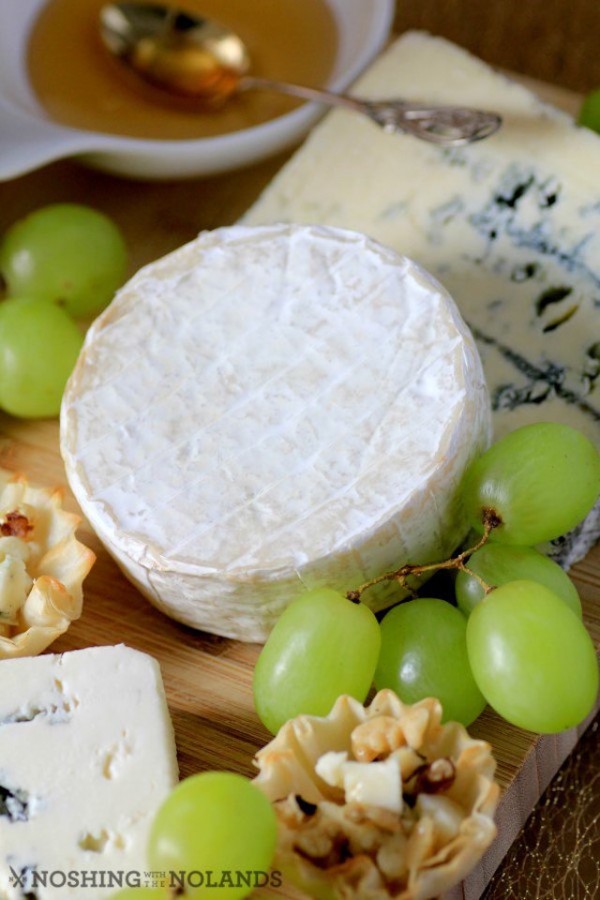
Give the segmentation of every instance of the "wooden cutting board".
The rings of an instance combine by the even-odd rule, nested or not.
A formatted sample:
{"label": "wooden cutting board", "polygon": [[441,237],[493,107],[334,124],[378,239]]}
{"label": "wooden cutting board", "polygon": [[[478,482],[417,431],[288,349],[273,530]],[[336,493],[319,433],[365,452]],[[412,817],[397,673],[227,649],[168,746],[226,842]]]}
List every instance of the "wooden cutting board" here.
{"label": "wooden cutting board", "polygon": [[[206,769],[229,769],[252,777],[254,752],[270,738],[257,719],[252,703],[251,678],[259,647],[196,632],[166,618],[147,603],[122,574],[84,521],[79,537],[97,553],[97,561],[85,583],[84,614],[52,648],[55,652],[121,642],[151,654],[160,661],[176,736],[182,777]],[[26,212],[49,202],[65,201],[89,203],[111,215],[123,229],[131,250],[130,273],[195,236],[200,230],[229,224],[237,220],[287,158],[282,156],[245,171],[182,183],[147,184],[127,181],[62,162],[0,186],[0,231]],[[469,730],[492,743],[498,762],[498,777],[504,791],[498,815],[499,837],[482,862],[465,883],[447,897],[477,900],[549,781],[576,743],[581,730],[540,738],[508,725],[488,710]],[[77,512],[77,506],[68,489],[58,447],[58,424],[54,421],[20,421],[0,414],[0,466],[24,473],[32,482],[65,488],[65,506]],[[585,620],[595,641],[600,647],[600,545],[571,572],[581,595]],[[580,98],[559,88],[527,82],[546,99],[571,112],[576,110]],[[289,888],[264,892],[287,898],[299,896]]]}

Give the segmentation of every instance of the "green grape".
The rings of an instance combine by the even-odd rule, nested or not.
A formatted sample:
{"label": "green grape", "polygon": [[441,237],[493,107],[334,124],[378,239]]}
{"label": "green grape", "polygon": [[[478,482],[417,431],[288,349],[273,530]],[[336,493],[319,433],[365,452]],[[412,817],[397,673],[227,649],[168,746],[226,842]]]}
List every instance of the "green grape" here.
{"label": "green grape", "polygon": [[579,724],[592,709],[598,691],[598,664],[593,643],[582,622],[562,600],[544,586],[527,580],[509,582],[493,591],[472,611],[467,624],[467,644],[470,664],[477,684],[490,705],[509,722],[525,729],[545,733],[559,732]]}
{"label": "green grape", "polygon": [[[468,568],[481,577],[485,583],[491,587],[497,587],[510,581],[529,580],[542,584],[558,596],[581,618],[582,614],[580,599],[574,584],[564,570],[554,561],[533,548],[507,545],[495,543],[488,543],[470,557],[467,563]],[[458,606],[467,617],[484,596],[484,588],[476,578],[464,571],[460,571],[457,576],[455,589]]]}
{"label": "green grape", "polygon": [[510,433],[489,448],[468,470],[463,485],[464,499],[471,523],[479,532],[483,531],[482,517],[484,509],[492,509],[502,523],[491,532],[491,539],[504,543],[525,546],[541,543],[559,537],[583,520],[596,501],[600,492],[600,455],[597,449],[582,433],[564,424],[546,422],[525,426]]}
{"label": "green grape", "polygon": [[0,408],[18,417],[48,417],[58,415],[64,388],[77,359],[84,337],[64,310],[43,300],[26,298],[11,298],[0,303]]}
{"label": "green grape", "polygon": [[466,620],[460,611],[443,600],[432,598],[420,598],[398,605],[387,613],[381,624],[382,640],[380,655],[375,675],[376,689],[391,688],[405,703],[414,703],[426,697],[437,697],[442,704],[444,721],[458,721],[468,726],[482,711],[486,702],[475,682],[468,661],[466,639]]}
{"label": "green grape", "polygon": [[124,279],[126,266],[126,247],[122,236],[116,225],[105,215],[87,206],[65,203],[42,207],[14,224],[5,234],[0,247],[0,271],[6,282],[10,296],[39,297],[59,303],[74,317],[88,317],[100,311],[110,300]]}
{"label": "green grape", "polygon": [[349,694],[363,703],[371,686],[380,647],[381,638],[379,625],[372,611],[365,604],[352,602],[334,590],[319,588],[306,592],[285,609],[272,631],[257,661],[254,676],[254,697],[256,710],[263,724],[274,734],[289,719],[299,714],[327,715],[340,694]]}
{"label": "green grape", "polygon": [[[251,782],[239,775],[225,772],[204,772],[181,781],[158,810],[150,832],[148,858],[152,869],[184,875],[185,896],[202,897],[217,892],[219,897],[235,900],[251,893],[253,885],[251,879],[255,872],[269,873],[276,847],[277,823],[275,813],[267,797]],[[210,869],[212,886],[206,883]]]}
{"label": "green grape", "polygon": [[578,116],[578,124],[582,125],[594,131],[600,133],[600,87],[588,93],[584,98]]}

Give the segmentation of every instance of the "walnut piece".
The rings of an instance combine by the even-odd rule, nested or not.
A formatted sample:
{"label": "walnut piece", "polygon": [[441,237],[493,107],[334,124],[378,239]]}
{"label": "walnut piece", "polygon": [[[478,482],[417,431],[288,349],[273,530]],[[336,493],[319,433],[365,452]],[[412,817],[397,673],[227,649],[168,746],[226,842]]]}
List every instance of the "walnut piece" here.
{"label": "walnut piece", "polygon": [[14,510],[5,514],[4,520],[0,524],[0,534],[3,536],[13,536],[27,540],[28,533],[33,530],[33,525],[29,522],[28,518],[17,510]]}

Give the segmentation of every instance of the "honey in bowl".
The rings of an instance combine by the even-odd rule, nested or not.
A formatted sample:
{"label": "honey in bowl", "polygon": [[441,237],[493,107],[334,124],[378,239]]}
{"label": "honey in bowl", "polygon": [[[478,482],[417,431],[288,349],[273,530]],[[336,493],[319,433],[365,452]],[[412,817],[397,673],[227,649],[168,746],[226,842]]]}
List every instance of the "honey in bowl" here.
{"label": "honey in bowl", "polygon": [[[52,119],[75,128],[131,137],[172,140],[193,139],[225,134],[266,122],[295,108],[300,101],[269,91],[250,91],[234,97],[220,110],[207,112],[179,102],[146,85],[117,61],[111,58],[101,43],[98,31],[99,10],[108,0],[48,0],[33,27],[28,46],[27,63],[31,85],[41,105]],[[333,68],[337,47],[337,32],[333,15],[325,0],[178,0],[177,6],[191,13],[213,19],[236,32],[245,43],[250,54],[252,74],[317,87],[325,85]]]}

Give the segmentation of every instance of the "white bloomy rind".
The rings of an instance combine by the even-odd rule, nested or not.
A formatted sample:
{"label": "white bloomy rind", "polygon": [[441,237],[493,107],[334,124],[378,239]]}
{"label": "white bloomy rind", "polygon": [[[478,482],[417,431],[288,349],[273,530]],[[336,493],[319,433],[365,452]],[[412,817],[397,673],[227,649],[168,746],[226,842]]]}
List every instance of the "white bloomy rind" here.
{"label": "white bloomy rind", "polygon": [[[347,590],[389,569],[446,555],[461,541],[466,529],[457,488],[466,465],[489,442],[490,410],[481,364],[472,338],[449,294],[421,267],[361,234],[322,226],[275,225],[260,227],[235,226],[201,234],[196,240],[137,273],[92,327],[64,397],[61,419],[61,445],[69,482],[86,516],[126,574],[159,609],[187,625],[246,640],[263,640],[285,606],[303,589],[321,585]],[[367,593],[366,600],[378,609],[400,597],[397,588]]]}

